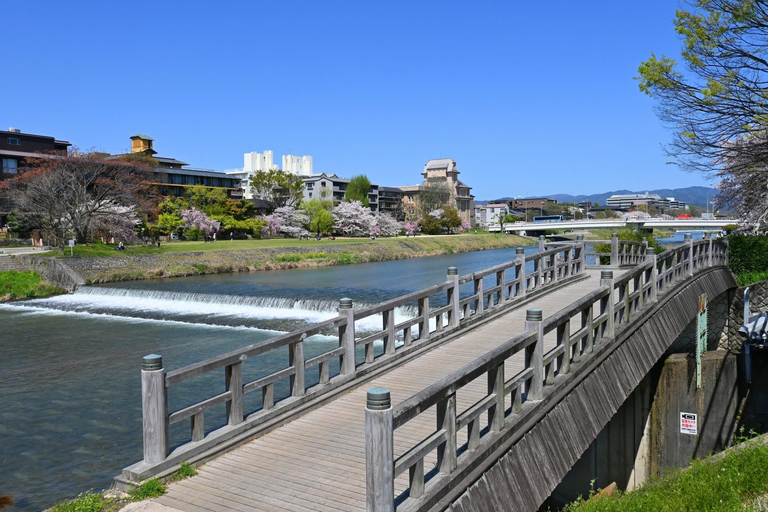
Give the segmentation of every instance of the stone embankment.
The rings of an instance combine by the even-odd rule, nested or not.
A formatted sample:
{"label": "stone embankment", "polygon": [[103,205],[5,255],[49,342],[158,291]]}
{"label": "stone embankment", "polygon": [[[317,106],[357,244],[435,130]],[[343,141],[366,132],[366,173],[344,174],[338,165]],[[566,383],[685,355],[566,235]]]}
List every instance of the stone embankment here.
{"label": "stone embankment", "polygon": [[94,283],[167,277],[175,277],[206,274],[281,269],[317,266],[324,266],[394,260],[493,249],[516,247],[533,243],[523,238],[514,236],[455,236],[386,239],[364,242],[312,245],[301,247],[277,247],[258,249],[226,250],[215,250],[181,253],[143,254],[131,255],[129,251],[125,253],[98,257],[57,259],[81,277],[81,283]]}

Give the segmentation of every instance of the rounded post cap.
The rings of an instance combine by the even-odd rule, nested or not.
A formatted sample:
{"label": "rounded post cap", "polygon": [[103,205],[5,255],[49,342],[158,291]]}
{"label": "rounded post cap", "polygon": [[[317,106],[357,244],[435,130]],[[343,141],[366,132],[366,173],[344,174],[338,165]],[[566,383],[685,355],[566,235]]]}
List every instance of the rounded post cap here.
{"label": "rounded post cap", "polygon": [[546,236],[544,235],[540,235],[539,238],[539,240],[546,240]]}
{"label": "rounded post cap", "polygon": [[690,233],[685,233],[684,236],[684,240],[689,241],[687,240],[692,240],[692,234]]}
{"label": "rounded post cap", "polygon": [[447,275],[458,275],[458,268],[454,266],[450,266],[452,267],[448,267],[447,271]]}
{"label": "rounded post cap", "polygon": [[648,247],[646,250],[646,254],[653,255],[657,254],[654,247]]}
{"label": "rounded post cap", "polygon": [[159,370],[163,368],[162,356],[155,354],[151,354],[144,357],[142,363],[142,370],[146,371],[150,371]]}
{"label": "rounded post cap", "polygon": [[516,255],[519,255],[524,254],[525,250],[523,247],[517,247],[515,250]]}
{"label": "rounded post cap", "polygon": [[385,410],[391,408],[391,403],[390,390],[385,388],[374,388],[367,391],[367,395],[366,408],[372,410]]}
{"label": "rounded post cap", "polygon": [[611,270],[601,270],[600,280],[609,280],[613,279],[613,271]]}
{"label": "rounded post cap", "polygon": [[618,236],[618,234],[616,233],[612,233],[611,236],[613,238],[617,238]]}
{"label": "rounded post cap", "polygon": [[526,321],[543,321],[543,311],[539,308],[531,308],[526,311]]}
{"label": "rounded post cap", "polygon": [[579,240],[579,241],[584,239],[584,234],[577,234],[576,239]]}
{"label": "rounded post cap", "polygon": [[350,298],[344,297],[346,298],[341,298],[339,301],[339,308],[342,309],[351,309],[353,306],[353,300]]}

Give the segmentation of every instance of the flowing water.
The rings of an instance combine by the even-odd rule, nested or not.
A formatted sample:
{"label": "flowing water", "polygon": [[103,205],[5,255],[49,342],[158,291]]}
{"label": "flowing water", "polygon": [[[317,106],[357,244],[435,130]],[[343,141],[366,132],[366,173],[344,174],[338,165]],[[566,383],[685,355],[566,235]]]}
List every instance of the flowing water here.
{"label": "flowing water", "polygon": [[[0,494],[12,493],[17,501],[16,510],[40,510],[90,489],[104,489],[122,468],[142,459],[141,437],[140,358],[151,353],[161,354],[168,371],[335,316],[339,298],[352,297],[356,309],[445,281],[447,266],[457,266],[461,275],[515,259],[514,248],[435,257],[333,267],[204,276],[84,287],[73,294],[0,306]],[[223,386],[220,373],[186,383],[169,396],[171,410],[205,396],[211,386]],[[261,355],[255,370],[243,376],[248,381],[287,365],[288,353],[280,350]],[[338,338],[320,335],[308,339],[305,352],[308,358],[336,347]],[[358,331],[379,328],[382,320],[372,317],[357,324]],[[171,428],[172,441],[179,441],[189,428],[185,422]],[[259,396],[246,401],[246,409],[259,406]],[[395,314],[404,317],[414,315],[407,305]],[[211,424],[223,421],[222,414],[211,416]],[[289,391],[276,386],[276,399]],[[537,247],[527,247],[526,255],[536,251]],[[466,285],[461,293],[471,293]]]}

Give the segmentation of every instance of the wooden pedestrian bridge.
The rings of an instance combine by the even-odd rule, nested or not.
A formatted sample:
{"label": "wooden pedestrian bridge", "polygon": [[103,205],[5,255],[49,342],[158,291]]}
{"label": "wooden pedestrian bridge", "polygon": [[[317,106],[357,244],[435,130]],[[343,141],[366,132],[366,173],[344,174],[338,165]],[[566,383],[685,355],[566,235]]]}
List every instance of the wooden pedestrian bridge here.
{"label": "wooden pedestrian bridge", "polygon": [[[697,311],[697,299],[703,292],[713,298],[737,285],[726,265],[727,247],[719,240],[692,240],[658,255],[644,243],[619,241],[615,236],[603,245],[611,250],[589,257],[588,241],[549,244],[541,239],[538,253],[526,255],[521,248],[510,262],[463,276],[452,266],[444,283],[363,309],[356,309],[349,298],[340,300],[338,317],[167,373],[159,355],[146,356],[142,369],[144,460],[125,469],[115,480],[122,486],[175,472],[182,461],[202,464],[198,475],[169,485],[167,494],[153,501],[162,510],[350,511],[355,510],[537,510]],[[223,385],[199,401],[169,412],[169,398],[179,386],[214,374]],[[261,354],[285,350],[286,366],[266,374],[253,367]],[[321,334],[339,339],[330,350],[307,358],[308,338]],[[187,440],[172,448],[168,430],[187,424]],[[362,332],[359,321],[375,316],[381,319],[380,330]],[[226,410],[225,420],[210,426],[204,422],[218,411]]]}

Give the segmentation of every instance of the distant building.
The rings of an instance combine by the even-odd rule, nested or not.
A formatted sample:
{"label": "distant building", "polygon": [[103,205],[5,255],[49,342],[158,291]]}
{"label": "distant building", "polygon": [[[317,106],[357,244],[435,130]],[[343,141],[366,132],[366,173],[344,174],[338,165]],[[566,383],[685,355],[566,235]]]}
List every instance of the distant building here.
{"label": "distant building", "polygon": [[273,163],[274,153],[270,150],[265,150],[263,154],[256,152],[244,153],[244,165],[242,170],[234,171],[230,171],[226,173],[234,178],[239,179],[243,198],[250,200],[254,199],[251,191],[250,180],[258,172],[262,171],[279,170],[278,166]]}
{"label": "distant building", "polygon": [[290,155],[283,155],[282,160],[282,171],[301,176],[311,176],[313,173],[313,161],[312,156],[308,155],[302,156],[296,156],[288,154]]}
{"label": "distant building", "polygon": [[538,197],[536,198],[519,198],[510,200],[506,203],[512,208],[522,210],[541,210],[558,205],[558,200],[544,197]]}
{"label": "distant building", "polygon": [[508,215],[510,211],[509,206],[505,203],[489,203],[486,205],[477,205],[474,207],[475,219],[475,225],[479,227],[486,227],[490,224],[495,224],[499,223],[499,217],[501,213]]}
{"label": "distant building", "polygon": [[[212,188],[223,189],[230,199],[243,199],[243,194],[239,177],[230,176],[225,173],[202,169],[186,168],[188,164],[174,158],[156,156],[157,152],[153,148],[154,139],[142,134],[138,134],[131,137],[131,153],[142,153],[158,162],[158,166],[154,170],[154,176],[151,180],[152,184],[156,186],[159,193],[164,196],[183,196],[186,188],[197,185]],[[116,158],[123,155],[113,155],[109,158]]]}
{"label": "distant building", "polygon": [[459,173],[456,162],[449,158],[443,158],[430,160],[426,163],[422,175],[424,179],[424,184],[433,183],[446,183],[451,192],[451,196],[450,200],[453,206],[458,210],[460,218],[471,225],[475,225],[474,197],[471,193],[471,187],[462,182],[458,177]]}
{"label": "distant building", "polygon": [[645,194],[634,194],[612,195],[606,201],[606,205],[613,208],[626,211],[641,206],[655,206],[661,210],[670,209],[687,209],[686,203],[681,201],[677,201],[673,198],[663,198],[657,194],[651,194],[645,191]]}
{"label": "distant building", "polygon": [[[19,173],[24,171],[31,159],[47,158],[57,155],[66,155],[71,144],[66,141],[58,140],[53,137],[23,133],[18,129],[12,127],[7,131],[0,131],[0,162],[3,166],[0,170],[0,181],[14,178]],[[10,204],[0,196],[0,229],[7,224],[7,216],[10,212]]]}
{"label": "distant building", "polygon": [[[343,201],[346,189],[351,179],[341,178],[334,174],[319,173],[303,178],[304,192],[303,201],[320,200],[332,200],[334,205]],[[371,184],[368,195],[369,207],[374,212],[379,211],[379,186],[375,184]]]}

